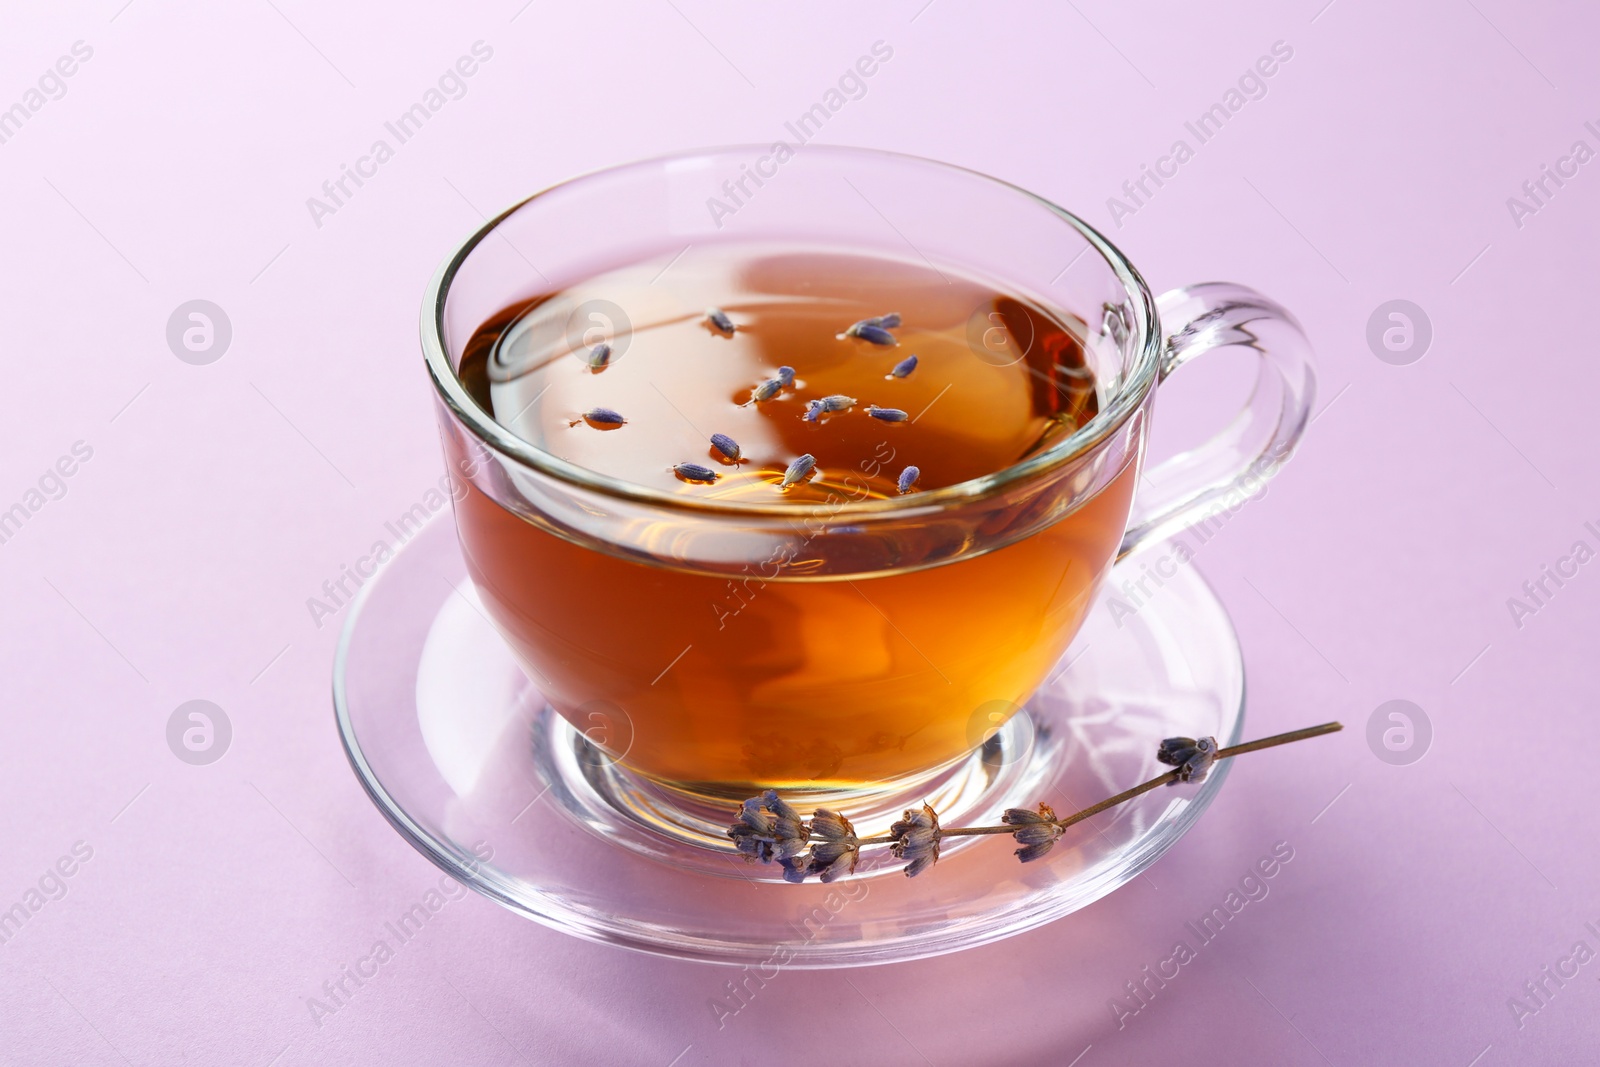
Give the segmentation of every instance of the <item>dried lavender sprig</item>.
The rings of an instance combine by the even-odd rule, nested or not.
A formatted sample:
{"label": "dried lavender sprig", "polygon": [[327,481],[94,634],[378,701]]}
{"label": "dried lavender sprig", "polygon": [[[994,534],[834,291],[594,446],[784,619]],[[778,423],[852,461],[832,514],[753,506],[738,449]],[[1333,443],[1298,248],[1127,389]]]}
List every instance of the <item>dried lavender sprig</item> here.
{"label": "dried lavender sprig", "polygon": [[895,365],[890,372],[890,376],[894,378],[904,378],[910,375],[916,368],[919,361],[917,355],[913,354]]}
{"label": "dried lavender sprig", "polygon": [[920,469],[914,465],[906,467],[901,473],[897,481],[898,490],[902,495],[910,492],[920,477]]}
{"label": "dried lavender sprig", "polygon": [[730,461],[736,462],[741,459],[742,449],[736,441],[727,435],[719,433],[715,433],[710,436],[710,442],[717,452]]}
{"label": "dried lavender sprig", "polygon": [[681,478],[687,481],[711,483],[716,481],[720,476],[717,472],[699,464],[685,462],[674,465],[673,470]]}
{"label": "dried lavender sprig", "polygon": [[804,454],[789,464],[783,476],[780,488],[786,488],[806,478],[815,468],[815,457],[810,454]]}
{"label": "dried lavender sprig", "polygon": [[721,309],[716,307],[706,309],[705,318],[716,330],[730,337],[736,332],[736,326],[729,316]]}
{"label": "dried lavender sprig", "polygon": [[581,419],[597,425],[611,427],[623,425],[626,421],[621,414],[612,409],[601,407],[595,407],[584,411],[581,415]]}
{"label": "dried lavender sprig", "polygon": [[[1175,769],[1065,817],[1053,821],[1064,829],[1145,793],[1178,780],[1181,770]],[[1222,759],[1340,731],[1344,728],[1340,722],[1330,722],[1218,750],[1216,759]],[[977,836],[1013,833],[1015,826],[1001,825],[944,829],[943,836]],[[861,839],[861,845],[890,843],[892,837],[885,835],[875,838]]]}
{"label": "dried lavender sprig", "polygon": [[[820,808],[808,825],[771,790],[746,802],[727,834],[744,854],[768,862],[780,858],[788,881],[799,882],[816,873],[826,882],[853,871],[863,846],[888,844],[896,857],[907,860],[906,874],[913,877],[936,862],[943,837],[1010,835],[1022,846],[1014,852],[1023,863],[1035,860],[1047,853],[1068,827],[1153,789],[1178,781],[1186,768],[1180,767],[1064,818],[1058,818],[1048,805],[1040,804],[1037,811],[1007,809],[1000,825],[942,828],[936,812],[928,805],[906,811],[904,819],[894,823],[889,834],[858,839],[847,818]],[[1343,724],[1332,722],[1217,750],[1208,762],[1339,731]],[[1194,738],[1168,738],[1158,747],[1158,758],[1198,746]],[[805,847],[814,836],[824,843],[805,855]]]}
{"label": "dried lavender sprig", "polygon": [[887,422],[905,422],[909,417],[908,413],[900,409],[879,407],[875,405],[869,405],[865,411],[869,416]]}

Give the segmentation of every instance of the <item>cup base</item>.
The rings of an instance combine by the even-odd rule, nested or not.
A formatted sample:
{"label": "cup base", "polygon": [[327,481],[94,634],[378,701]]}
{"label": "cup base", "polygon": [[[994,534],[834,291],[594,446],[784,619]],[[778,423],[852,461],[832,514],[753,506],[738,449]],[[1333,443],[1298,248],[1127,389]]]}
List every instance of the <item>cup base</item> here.
{"label": "cup base", "polygon": [[[976,947],[1029,930],[1086,906],[1137,876],[1187,831],[1222,786],[1232,761],[1225,761],[1203,783],[1151,791],[1070,828],[1046,858],[1021,866],[1010,837],[947,839],[937,865],[911,880],[884,846],[866,850],[855,875],[831,884],[783,882],[780,869],[738,856],[724,835],[736,805],[646,780],[612,762],[546,704],[481,612],[450,522],[435,521],[422,529],[365,585],[346,622],[334,669],[334,704],[341,737],[353,769],[381,813],[413,846],[461,883],[540,923],[589,940],[700,961],[821,968],[896,962]],[[930,776],[848,796],[793,798],[803,812],[830,805],[850,817],[863,837],[880,833],[908,807],[931,802],[946,826],[996,823],[1003,809],[1048,803],[1063,816],[1163,772],[1154,755],[1162,737],[1212,735],[1225,745],[1238,742],[1245,690],[1238,646],[1226,612],[1193,568],[1185,564],[1133,613],[1102,598],[1049,681],[976,754]]]}
{"label": "cup base", "polygon": [[[581,824],[613,843],[680,868],[726,876],[728,859],[743,861],[726,832],[737,813],[738,802],[721,793],[700,792],[640,775],[605,754],[564,718],[546,705],[531,722],[533,764],[541,779],[553,783],[550,796]],[[930,803],[947,825],[970,824],[1009,807],[1033,806],[1059,757],[1059,738],[1039,735],[1030,713],[1025,708],[992,733],[978,750],[947,766],[870,787],[782,792],[784,799],[805,814],[822,807],[847,814],[860,837],[882,836],[909,809]],[[783,880],[778,865],[753,865],[743,872],[751,880]]]}

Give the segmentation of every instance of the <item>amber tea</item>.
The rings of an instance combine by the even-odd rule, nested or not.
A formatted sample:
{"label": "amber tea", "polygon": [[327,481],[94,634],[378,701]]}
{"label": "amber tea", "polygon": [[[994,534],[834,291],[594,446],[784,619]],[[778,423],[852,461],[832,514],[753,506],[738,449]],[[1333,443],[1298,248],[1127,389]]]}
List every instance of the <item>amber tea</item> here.
{"label": "amber tea", "polygon": [[724,246],[627,266],[508,306],[482,323],[466,346],[457,371],[469,394],[504,427],[546,452],[604,475],[691,501],[794,505],[793,533],[740,569],[696,566],[668,528],[636,537],[649,551],[620,551],[531,508],[511,510],[469,483],[456,508],[466,562],[487,609],[552,707],[586,730],[594,708],[619,709],[625,725],[595,737],[634,770],[661,780],[742,795],[748,784],[795,789],[858,787],[946,765],[972,752],[1000,710],[1018,706],[1040,685],[1078,629],[1122,536],[1137,473],[1136,454],[1085,499],[1058,502],[1062,517],[1003,547],[961,551],[986,531],[932,531],[887,545],[850,524],[850,504],[931,492],[1001,471],[1070,435],[1098,412],[1103,394],[1084,358],[1082,323],[982,279],[914,260],[841,253]]}

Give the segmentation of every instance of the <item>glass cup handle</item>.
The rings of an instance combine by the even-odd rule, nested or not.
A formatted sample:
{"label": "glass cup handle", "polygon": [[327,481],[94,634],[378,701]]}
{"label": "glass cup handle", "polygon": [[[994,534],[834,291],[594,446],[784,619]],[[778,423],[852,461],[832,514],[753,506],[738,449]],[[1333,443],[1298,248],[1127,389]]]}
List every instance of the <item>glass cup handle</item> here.
{"label": "glass cup handle", "polygon": [[1207,283],[1169,291],[1156,299],[1162,327],[1167,333],[1157,386],[1177,368],[1205,352],[1228,347],[1248,348],[1259,356],[1258,375],[1246,404],[1225,429],[1200,445],[1143,471],[1118,559],[1144,545],[1168,537],[1256,494],[1292,454],[1306,429],[1315,392],[1311,346],[1301,326],[1286,309],[1252,289],[1229,283]]}

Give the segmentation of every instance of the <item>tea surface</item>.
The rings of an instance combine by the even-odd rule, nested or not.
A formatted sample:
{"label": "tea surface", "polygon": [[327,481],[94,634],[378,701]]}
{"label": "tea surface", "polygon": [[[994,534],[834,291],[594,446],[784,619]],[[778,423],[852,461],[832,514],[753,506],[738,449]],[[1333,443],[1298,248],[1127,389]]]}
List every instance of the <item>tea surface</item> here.
{"label": "tea surface", "polygon": [[[899,467],[873,484],[874,495],[895,495],[900,470],[916,465],[921,490],[949,485],[998,471],[1079,426],[1096,412],[1096,392],[1077,341],[1064,324],[1022,301],[955,274],[895,260],[814,253],[691,252],[675,263],[648,263],[605,274],[572,289],[507,309],[485,325],[467,349],[459,373],[468,387],[501,424],[556,456],[630,482],[709,497],[818,503],[828,498],[829,474],[853,473],[887,441],[894,447]],[[780,492],[776,487],[791,463],[804,454],[815,457],[814,475]],[[687,485],[673,467],[684,462],[710,467],[717,481]],[[806,418],[813,401],[848,397],[849,407]],[[740,446],[737,462],[711,445],[711,435],[723,435]],[[899,325],[847,334],[854,323],[887,317]],[[623,417],[620,426],[582,418],[597,407]],[[705,312],[720,309],[733,331],[721,330]]]}

